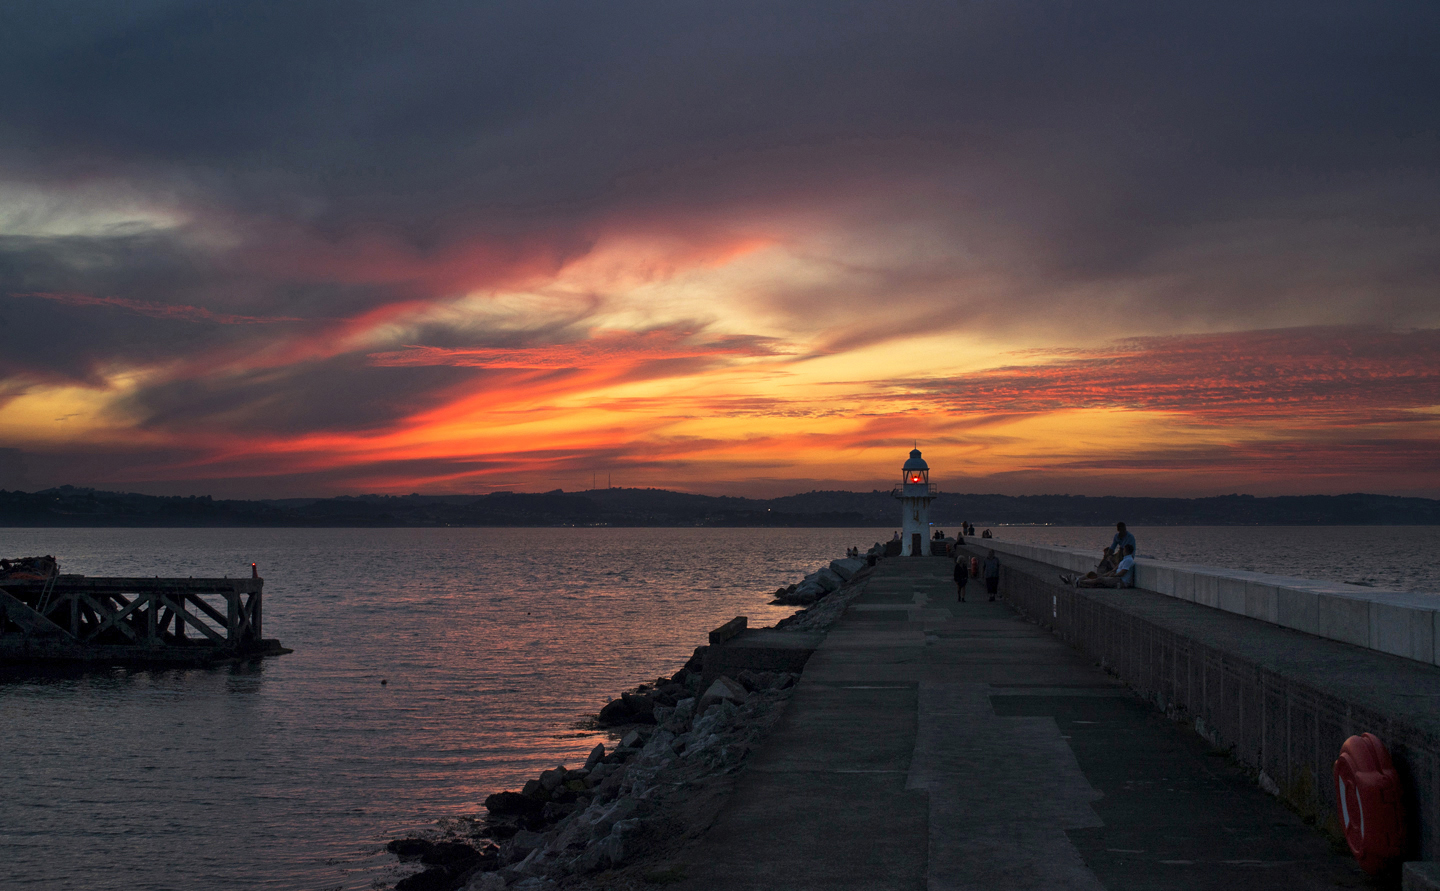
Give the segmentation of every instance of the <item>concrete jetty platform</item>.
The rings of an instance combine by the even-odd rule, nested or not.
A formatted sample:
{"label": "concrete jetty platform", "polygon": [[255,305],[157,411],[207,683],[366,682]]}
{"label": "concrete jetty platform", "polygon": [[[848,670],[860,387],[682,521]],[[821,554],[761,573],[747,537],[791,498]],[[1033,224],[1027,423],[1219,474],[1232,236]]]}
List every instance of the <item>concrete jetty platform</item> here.
{"label": "concrete jetty platform", "polygon": [[811,656],[784,716],[737,783],[736,791],[705,836],[678,856],[688,889],[1135,889],[1295,889],[1387,887],[1365,875],[1328,837],[1260,789],[1226,753],[1214,751],[1191,727],[1171,721],[1088,658],[1003,602],[987,602],[982,585],[971,582],[967,603],[958,603],[949,560],[935,557],[881,560],[858,597]]}

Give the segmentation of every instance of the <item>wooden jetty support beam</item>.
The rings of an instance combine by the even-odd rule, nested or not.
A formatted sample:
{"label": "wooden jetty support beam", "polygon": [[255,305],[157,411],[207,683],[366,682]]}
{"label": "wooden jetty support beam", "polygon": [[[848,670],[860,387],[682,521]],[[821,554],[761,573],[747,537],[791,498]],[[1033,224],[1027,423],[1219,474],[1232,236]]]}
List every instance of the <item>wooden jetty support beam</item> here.
{"label": "wooden jetty support beam", "polygon": [[62,575],[47,581],[5,581],[0,589],[0,661],[26,661],[37,659],[208,662],[289,652],[276,641],[263,638],[263,578],[121,578]]}

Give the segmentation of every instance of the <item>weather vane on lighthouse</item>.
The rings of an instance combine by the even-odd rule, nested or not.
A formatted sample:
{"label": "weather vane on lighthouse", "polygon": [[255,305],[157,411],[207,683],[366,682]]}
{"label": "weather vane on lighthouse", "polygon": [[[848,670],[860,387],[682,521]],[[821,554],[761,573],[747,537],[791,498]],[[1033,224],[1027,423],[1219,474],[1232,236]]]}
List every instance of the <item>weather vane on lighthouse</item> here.
{"label": "weather vane on lighthouse", "polygon": [[918,446],[912,450],[908,459],[902,467],[902,487],[891,492],[902,504],[902,556],[924,556],[929,532],[928,512],[930,503],[937,495],[936,486],[929,482],[929,466],[923,459]]}

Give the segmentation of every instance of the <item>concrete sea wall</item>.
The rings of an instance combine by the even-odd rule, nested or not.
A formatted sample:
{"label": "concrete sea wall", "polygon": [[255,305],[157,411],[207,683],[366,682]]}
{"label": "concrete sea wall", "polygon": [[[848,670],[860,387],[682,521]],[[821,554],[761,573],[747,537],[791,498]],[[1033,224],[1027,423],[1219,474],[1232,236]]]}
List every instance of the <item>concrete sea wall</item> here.
{"label": "concrete sea wall", "polygon": [[[1138,588],[1338,641],[1434,665],[1440,665],[1440,595],[1379,590],[1343,584],[1139,558],[1136,571]],[[1100,560],[1100,551],[1034,545],[997,539],[972,540],[971,544],[1073,571],[1088,572]]]}
{"label": "concrete sea wall", "polygon": [[[1137,590],[1075,589],[1059,582],[1057,571],[1089,569],[1100,555],[991,540],[971,540],[971,554],[990,546],[1003,555],[1001,594],[1020,610],[1109,669],[1174,719],[1193,722],[1197,732],[1253,769],[1261,785],[1330,832],[1338,832],[1332,769],[1343,741],[1351,735],[1372,731],[1388,746],[1407,792],[1413,859],[1440,860],[1440,670],[1413,647],[1399,655],[1384,648],[1393,638],[1374,632],[1377,615],[1383,632],[1392,598],[1335,593],[1313,583],[1201,568],[1143,562]],[[1295,591],[1312,594],[1309,620],[1275,608]],[[1313,619],[1333,611],[1353,614],[1350,623]],[[1434,613],[1420,604],[1399,604],[1413,613]],[[1169,587],[1169,592],[1145,590],[1146,586]],[[1292,618],[1289,628],[1275,620]]]}

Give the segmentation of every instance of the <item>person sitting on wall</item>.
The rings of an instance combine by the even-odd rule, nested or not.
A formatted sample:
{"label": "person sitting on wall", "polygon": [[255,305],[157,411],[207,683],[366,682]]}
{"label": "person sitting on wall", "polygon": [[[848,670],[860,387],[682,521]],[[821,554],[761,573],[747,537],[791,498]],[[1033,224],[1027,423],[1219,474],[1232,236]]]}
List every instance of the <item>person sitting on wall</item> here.
{"label": "person sitting on wall", "polygon": [[1114,554],[1123,554],[1124,550],[1127,545],[1134,549],[1139,549],[1134,535],[1127,531],[1126,525],[1123,521],[1116,524],[1117,531],[1112,540],[1111,549]]}
{"label": "person sitting on wall", "polygon": [[1135,573],[1134,546],[1126,545],[1124,551],[1124,556],[1114,570],[1094,578],[1081,578],[1074,581],[1075,587],[1086,588],[1134,588]]}
{"label": "person sitting on wall", "polygon": [[1113,572],[1117,563],[1112,547],[1105,547],[1101,560],[1094,569],[1082,576],[1077,576],[1072,573],[1062,573],[1058,575],[1065,584],[1072,585],[1079,579],[1093,579]]}
{"label": "person sitting on wall", "polygon": [[985,529],[982,534],[981,537],[985,539],[989,539],[993,537],[990,529]]}
{"label": "person sitting on wall", "polygon": [[1115,550],[1111,546],[1104,549],[1102,558],[1093,572],[1096,576],[1113,571],[1116,567],[1118,563]]}

